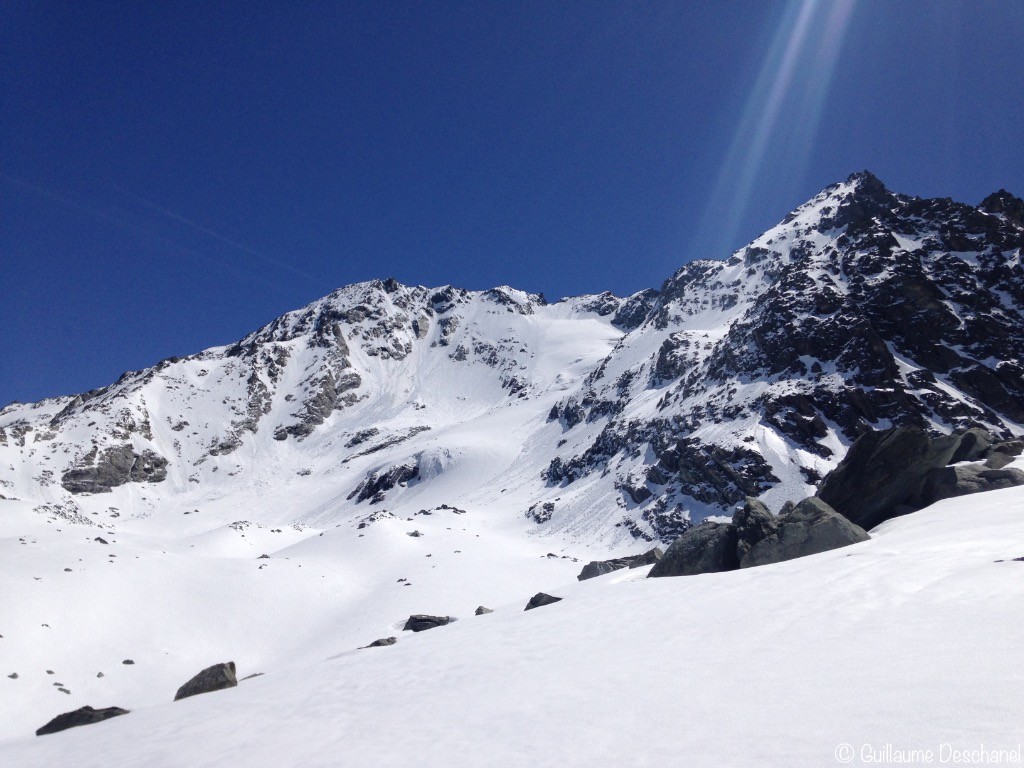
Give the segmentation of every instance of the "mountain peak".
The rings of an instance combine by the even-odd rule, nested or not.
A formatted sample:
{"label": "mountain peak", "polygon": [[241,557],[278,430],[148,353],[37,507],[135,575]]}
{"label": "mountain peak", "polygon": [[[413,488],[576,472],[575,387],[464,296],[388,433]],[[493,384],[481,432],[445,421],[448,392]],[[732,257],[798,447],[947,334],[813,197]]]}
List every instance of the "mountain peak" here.
{"label": "mountain peak", "polygon": [[847,179],[847,183],[854,187],[854,194],[859,197],[866,197],[872,199],[877,199],[891,196],[891,192],[889,191],[881,180],[868,170],[864,170],[851,174]]}
{"label": "mountain peak", "polygon": [[1001,214],[1018,224],[1024,225],[1024,201],[1004,189],[1000,189],[983,200],[979,206],[980,209],[988,213]]}

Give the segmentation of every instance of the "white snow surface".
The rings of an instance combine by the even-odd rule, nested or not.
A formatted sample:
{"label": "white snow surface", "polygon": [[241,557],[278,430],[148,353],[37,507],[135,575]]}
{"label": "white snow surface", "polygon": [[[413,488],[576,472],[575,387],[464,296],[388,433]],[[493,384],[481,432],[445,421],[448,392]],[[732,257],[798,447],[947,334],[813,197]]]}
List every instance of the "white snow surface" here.
{"label": "white snow surface", "polygon": [[[622,426],[805,391],[807,381],[743,377],[705,390],[656,375],[662,345],[674,341],[682,370],[697,371],[785,265],[800,257],[811,280],[845,294],[849,285],[823,267],[840,233],[815,226],[850,184],[831,187],[725,262],[692,262],[670,279],[646,320],[628,332],[613,324],[614,313],[640,297],[584,296],[553,303],[508,287],[478,292],[375,281],[347,286],[254,332],[240,342],[130,373],[100,391],[0,408],[0,767],[62,765],[622,765],[831,766],[839,743],[938,749],[940,743],[1013,747],[1021,735],[1019,641],[1024,622],[1024,490],[1014,489],[949,501],[884,525],[864,544],[775,566],[691,578],[644,580],[645,568],[576,583],[585,562],[647,550],[645,513],[659,498],[636,504],[624,488],[646,483],[651,448],[606,456],[567,486],[547,482],[542,474],[552,461],[584,456],[613,418]],[[826,419],[825,458],[800,448],[752,409],[739,416],[694,424],[692,435],[708,444],[760,453],[779,482],[761,496],[773,510],[814,492],[802,468],[823,475],[844,456],[849,441]],[[106,450],[126,448],[167,458],[166,480],[123,484],[106,493],[72,493],[60,482],[69,469],[93,467]],[[232,659],[244,676],[265,672],[231,690],[171,703],[175,690],[202,668]],[[126,717],[37,739],[32,732],[56,715],[85,705],[130,708]],[[400,629],[412,613],[452,615],[452,625],[415,635]],[[416,476],[374,494],[359,495],[377,477],[401,467],[416,468]],[[695,521],[727,510],[682,495],[670,501]],[[807,358],[824,387],[844,384],[833,363]],[[564,601],[524,614],[521,607],[538,590],[562,596]],[[400,637],[394,647],[357,649],[388,635]],[[942,391],[954,402],[967,396],[940,376]],[[595,413],[568,424],[569,406]],[[478,604],[497,610],[476,618]]]}
{"label": "white snow surface", "polygon": [[[110,567],[99,544],[30,559],[42,582],[14,584],[11,576],[26,569],[10,539],[4,539],[4,598],[17,597],[16,615],[31,615],[34,626],[3,631],[4,664],[11,664],[11,644],[38,649],[19,680],[0,678],[5,718],[0,765],[9,766],[503,766],[682,765],[787,767],[835,765],[838,745],[851,745],[858,766],[867,749],[1015,749],[1024,738],[1019,704],[1024,675],[1018,656],[1024,588],[1024,551],[1024,488],[950,499],[878,527],[868,542],[780,564],[720,574],[647,580],[645,567],[576,583],[575,567],[541,560],[546,569],[526,567],[527,552],[510,588],[478,579],[471,563],[446,574],[445,587],[418,607],[451,610],[459,621],[415,636],[386,623],[335,619],[337,605],[364,595],[398,622],[406,594],[421,590],[432,566],[456,559],[435,544],[434,557],[383,570],[409,575],[416,587],[367,591],[378,579],[380,548],[417,550],[445,527],[414,540],[383,527],[347,556],[334,560],[329,536],[303,540],[259,574],[252,559],[140,555],[141,539],[124,536],[114,548],[120,562]],[[267,672],[228,690],[172,703],[176,687],[202,666],[230,658],[239,664],[239,676]],[[85,703],[133,709],[124,717],[39,738],[30,732],[52,716]],[[26,703],[25,691],[48,665],[76,692]],[[541,587],[564,601],[523,613],[532,590]],[[69,554],[95,552],[72,576],[56,568]],[[392,648],[355,649],[383,633],[400,636]],[[99,667],[107,671],[106,689],[84,682]],[[78,637],[106,636],[107,647],[78,646]],[[471,615],[480,599],[491,601],[492,615]],[[63,635],[63,644],[46,645],[46,632]],[[148,626],[146,647],[131,627]],[[134,648],[135,666],[118,664]],[[63,578],[61,589],[47,592],[47,584]]]}

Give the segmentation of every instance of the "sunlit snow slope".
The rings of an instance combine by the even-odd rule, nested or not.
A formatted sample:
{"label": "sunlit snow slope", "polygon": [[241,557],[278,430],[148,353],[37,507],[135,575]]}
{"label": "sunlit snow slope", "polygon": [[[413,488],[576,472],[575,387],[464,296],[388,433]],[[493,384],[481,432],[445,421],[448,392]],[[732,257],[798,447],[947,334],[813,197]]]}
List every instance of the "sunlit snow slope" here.
{"label": "sunlit snow slope", "polygon": [[[525,595],[486,616],[465,615],[452,625],[401,639],[395,647],[354,650],[325,625],[315,634],[325,656],[319,662],[245,681],[238,688],[171,703],[172,687],[165,687],[163,701],[103,723],[40,738],[24,737],[0,744],[0,764],[104,766],[333,766],[337,765],[560,766],[684,764],[721,767],[834,765],[839,745],[850,745],[857,765],[871,749],[1016,749],[1021,739],[1020,698],[1024,673],[1017,659],[1024,577],[1024,492],[1012,489],[949,500],[877,528],[869,542],[777,565],[702,576],[644,580],[646,568],[550,587],[565,600],[524,614]],[[473,586],[463,583],[456,588],[468,598]],[[124,704],[107,697],[95,705]]]}
{"label": "sunlit snow slope", "polygon": [[0,726],[0,739],[28,734],[55,714],[86,704],[145,708],[167,699],[195,670],[230,657],[244,670],[280,673],[397,632],[412,612],[456,615],[456,634],[477,605],[503,605],[573,580],[582,563],[669,542],[694,521],[727,512],[746,495],[761,496],[773,510],[807,495],[862,432],[904,423],[942,433],[978,425],[1001,437],[1024,434],[1024,202],[1001,190],[977,206],[894,194],[866,172],[829,187],[728,260],[693,260],[655,289],[621,299],[609,293],[552,301],[504,286],[486,291],[405,286],[392,279],[349,285],[230,344],[128,373],[107,388],[0,409]]}

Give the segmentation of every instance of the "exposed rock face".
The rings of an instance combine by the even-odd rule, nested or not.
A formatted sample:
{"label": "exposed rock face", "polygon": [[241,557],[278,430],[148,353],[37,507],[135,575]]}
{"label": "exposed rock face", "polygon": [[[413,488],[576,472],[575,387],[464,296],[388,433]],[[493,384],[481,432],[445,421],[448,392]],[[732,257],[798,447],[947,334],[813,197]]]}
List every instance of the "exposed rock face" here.
{"label": "exposed rock face", "polygon": [[175,701],[199,694],[211,692],[237,686],[236,669],[233,660],[225,663],[216,664],[204,669],[179,688],[174,698]]}
{"label": "exposed rock face", "polygon": [[1014,468],[992,469],[980,464],[943,467],[930,472],[925,483],[923,497],[928,504],[947,498],[956,497],[986,491],[1024,485],[1024,472]]}
{"label": "exposed rock face", "polygon": [[535,608],[552,604],[560,601],[564,598],[554,596],[541,592],[532,597],[524,609],[524,611],[535,609]]}
{"label": "exposed rock face", "polygon": [[777,530],[778,522],[765,505],[755,498],[747,497],[742,505],[734,514],[732,524],[736,528],[737,540],[737,560],[742,561],[753,547],[763,539],[773,534]]}
{"label": "exposed rock face", "polygon": [[672,544],[650,572],[649,577],[683,576],[734,570],[740,566],[737,554],[737,533],[734,525],[710,522],[705,522],[690,529]]}
{"label": "exposed rock face", "polygon": [[891,430],[866,433],[855,442],[840,465],[825,477],[818,491],[818,497],[849,520],[865,529],[869,529],[888,519],[920,508],[926,479],[932,470],[946,466],[957,450],[959,437],[933,437],[920,428],[897,428]]}
{"label": "exposed rock face", "polygon": [[415,615],[411,615],[403,628],[403,631],[410,630],[414,632],[419,632],[424,631],[449,624],[453,619],[449,616]]}
{"label": "exposed rock face", "polygon": [[[855,442],[842,462],[822,482],[817,496],[857,525],[869,529],[890,518],[914,511],[944,498],[1017,485],[1021,472],[1004,468],[1024,447],[1019,440],[997,441],[987,431],[977,428],[946,436],[933,436],[918,428],[896,428],[884,431],[866,433]],[[965,465],[959,463],[972,461],[985,464]]]}
{"label": "exposed rock face", "polygon": [[956,448],[948,463],[953,464],[965,461],[974,461],[986,455],[993,445],[993,438],[987,431],[977,428],[967,430],[961,434]]}
{"label": "exposed rock face", "polygon": [[836,548],[868,539],[867,533],[837,513],[818,498],[810,497],[795,505],[789,505],[778,518],[772,516],[768,509],[758,500],[750,498],[735,513],[731,524],[706,522],[692,528],[671,545],[663,557],[650,572],[649,577],[694,575],[727,571],[788,560]]}
{"label": "exposed rock face", "polygon": [[656,547],[642,554],[601,561],[592,561],[585,566],[577,577],[579,581],[585,580],[624,568],[634,568],[658,562],[664,555],[663,551]]}
{"label": "exposed rock face", "polygon": [[741,563],[742,568],[750,567],[785,561],[850,545],[870,539],[864,529],[852,523],[837,512],[819,498],[811,497],[800,502],[784,517],[779,520],[777,530],[754,545]]}
{"label": "exposed rock face", "polygon": [[95,709],[90,706],[84,706],[79,709],[59,715],[37,730],[35,735],[40,736],[54,733],[74,727],[91,724],[129,713],[129,711],[118,707],[111,707],[99,709]]}
{"label": "exposed rock face", "polygon": [[[828,188],[751,244],[724,261],[698,261],[685,265],[663,284],[646,318],[630,335],[645,340],[646,359],[628,343],[620,344],[583,385],[551,411],[566,416],[567,430],[603,420],[605,429],[571,454],[556,456],[545,476],[554,484],[569,484],[596,473],[615,473],[626,507],[700,509],[710,504],[723,512],[746,496],[759,496],[782,476],[769,455],[758,449],[756,429],[744,435],[742,424],[753,422],[819,458],[831,462],[835,436],[851,441],[883,424],[920,428],[939,423],[960,430],[981,426],[998,438],[1007,439],[1024,416],[1024,265],[1019,258],[1024,241],[1017,197],[999,192],[978,209],[946,200],[923,200],[893,193],[866,171]],[[657,415],[633,406],[632,401],[658,391]],[[665,540],[654,526],[642,513],[634,518],[638,531]],[[821,477],[814,459],[801,465],[809,486]],[[638,485],[641,461],[648,471],[646,484]]]}
{"label": "exposed rock face", "polygon": [[493,610],[481,605],[477,607],[475,611],[475,615],[478,616],[493,613]]}
{"label": "exposed rock face", "polygon": [[[541,396],[551,421],[520,436],[539,465],[515,479],[523,509],[550,534],[567,533],[588,540],[671,542],[704,517],[728,513],[747,496],[759,496],[803,478],[805,496],[859,436],[880,428],[985,430],[995,445],[963,449],[994,470],[1006,466],[1008,453],[994,451],[1024,425],[1024,228],[1021,199],[1001,190],[976,207],[942,199],[924,200],[892,192],[865,171],[827,188],[744,248],[721,260],[690,261],[654,289],[624,299],[608,294],[568,299],[551,308],[541,296],[503,287],[489,291],[403,286],[391,278],[346,286],[251,333],[236,343],[125,374],[111,385],[79,395],[0,408],[0,493],[43,503],[70,502],[69,493],[97,493],[126,483],[176,480],[146,491],[159,499],[180,489],[234,492],[238,473],[274,473],[281,456],[244,450],[274,435],[282,455],[335,447],[340,465],[329,469],[361,503],[400,497],[403,483],[434,481],[426,463],[413,471],[410,457],[431,446],[412,431],[444,423],[438,403],[458,420]],[[540,369],[535,330],[555,324],[601,325],[607,356],[557,384],[560,401],[552,403],[551,379]],[[432,395],[464,376],[483,385],[460,392],[458,404]],[[614,493],[620,513],[583,519]],[[374,465],[344,463],[377,451],[389,453]],[[398,434],[392,425],[409,424],[412,410],[423,424]],[[388,451],[398,441],[409,441],[408,451]],[[336,415],[350,409],[358,425]],[[842,500],[827,498],[842,513]]]}
{"label": "exposed rock face", "polygon": [[95,448],[85,459],[82,466],[65,472],[62,478],[62,484],[65,489],[73,493],[100,493],[109,492],[112,488],[130,482],[160,482],[167,478],[167,460],[150,450],[143,450],[141,454],[136,452],[132,446],[127,444],[108,448],[98,454]]}
{"label": "exposed rock face", "polygon": [[419,476],[419,467],[417,462],[410,462],[376,472],[372,472],[349,494],[348,499],[355,498],[356,503],[369,499],[372,505],[384,500],[387,492],[399,484],[411,482]]}

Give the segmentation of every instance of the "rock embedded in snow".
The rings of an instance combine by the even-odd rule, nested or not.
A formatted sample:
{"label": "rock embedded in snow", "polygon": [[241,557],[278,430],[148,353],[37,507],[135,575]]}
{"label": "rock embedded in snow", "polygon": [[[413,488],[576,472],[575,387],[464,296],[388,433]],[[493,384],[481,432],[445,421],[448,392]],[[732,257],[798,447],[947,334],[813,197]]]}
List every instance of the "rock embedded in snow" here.
{"label": "rock embedded in snow", "polygon": [[983,464],[970,464],[966,465],[950,466],[934,470],[928,475],[923,494],[928,504],[939,500],[981,492],[1024,485],[1024,472],[1015,468],[990,468]]}
{"label": "rock embedded in snow", "polygon": [[734,570],[739,567],[739,560],[737,556],[737,530],[732,524],[709,522],[705,522],[691,528],[670,545],[663,556],[654,566],[648,575],[653,578],[713,573]]}
{"label": "rock embedded in snow", "polygon": [[196,695],[215,691],[237,686],[236,667],[233,661],[216,664],[202,670],[179,688],[174,698],[175,701]]}
{"label": "rock embedded in snow", "polygon": [[656,563],[663,557],[664,553],[660,548],[655,547],[642,554],[601,561],[592,561],[585,565],[577,577],[579,581],[585,580],[618,570],[626,568],[635,568]]}
{"label": "rock embedded in snow", "polygon": [[392,636],[391,637],[381,638],[374,641],[367,645],[362,647],[363,648],[384,647],[393,645],[397,643],[397,638]]}
{"label": "rock embedded in snow", "polygon": [[478,616],[493,613],[493,610],[481,605],[477,607],[475,611],[475,615]]}
{"label": "rock embedded in snow", "polygon": [[453,619],[453,617],[447,616],[443,616],[421,615],[410,615],[402,631],[410,630],[414,632],[419,632],[424,631],[449,624]]}
{"label": "rock embedded in snow", "polygon": [[369,499],[371,504],[379,503],[384,500],[388,491],[403,483],[408,483],[419,477],[419,466],[417,462],[409,462],[371,472],[356,487],[347,497],[349,499],[356,498],[356,504]]}
{"label": "rock embedded in snow", "polygon": [[83,460],[81,465],[67,471],[62,476],[61,485],[71,493],[108,493],[113,488],[129,482],[142,482],[157,483],[166,479],[168,460],[148,448],[139,453],[130,445],[117,445],[107,448],[98,455],[95,447]]}
{"label": "rock embedded in snow", "polygon": [[95,709],[90,706],[84,706],[76,710],[58,715],[36,731],[36,736],[47,735],[79,726],[91,724],[129,713],[129,711],[119,707],[111,707],[100,709]]}
{"label": "rock embedded in snow", "polygon": [[558,602],[564,598],[554,596],[541,592],[532,597],[524,609],[526,611]]}
{"label": "rock embedded in snow", "polygon": [[831,550],[868,540],[869,536],[863,529],[849,521],[816,496],[800,501],[786,516],[779,518],[777,529],[754,546],[739,565],[745,568],[780,562]]}
{"label": "rock embedded in snow", "polygon": [[984,455],[986,467],[992,469],[1001,469],[1011,462],[1024,451],[1024,441],[1017,439],[993,444]]}
{"label": "rock embedded in snow", "polygon": [[891,518],[923,507],[922,494],[927,476],[932,470],[946,466],[958,448],[960,438],[952,436],[933,437],[920,428],[898,427],[891,430],[866,432],[852,445],[843,461],[823,479],[816,496],[852,522],[867,530]]}

